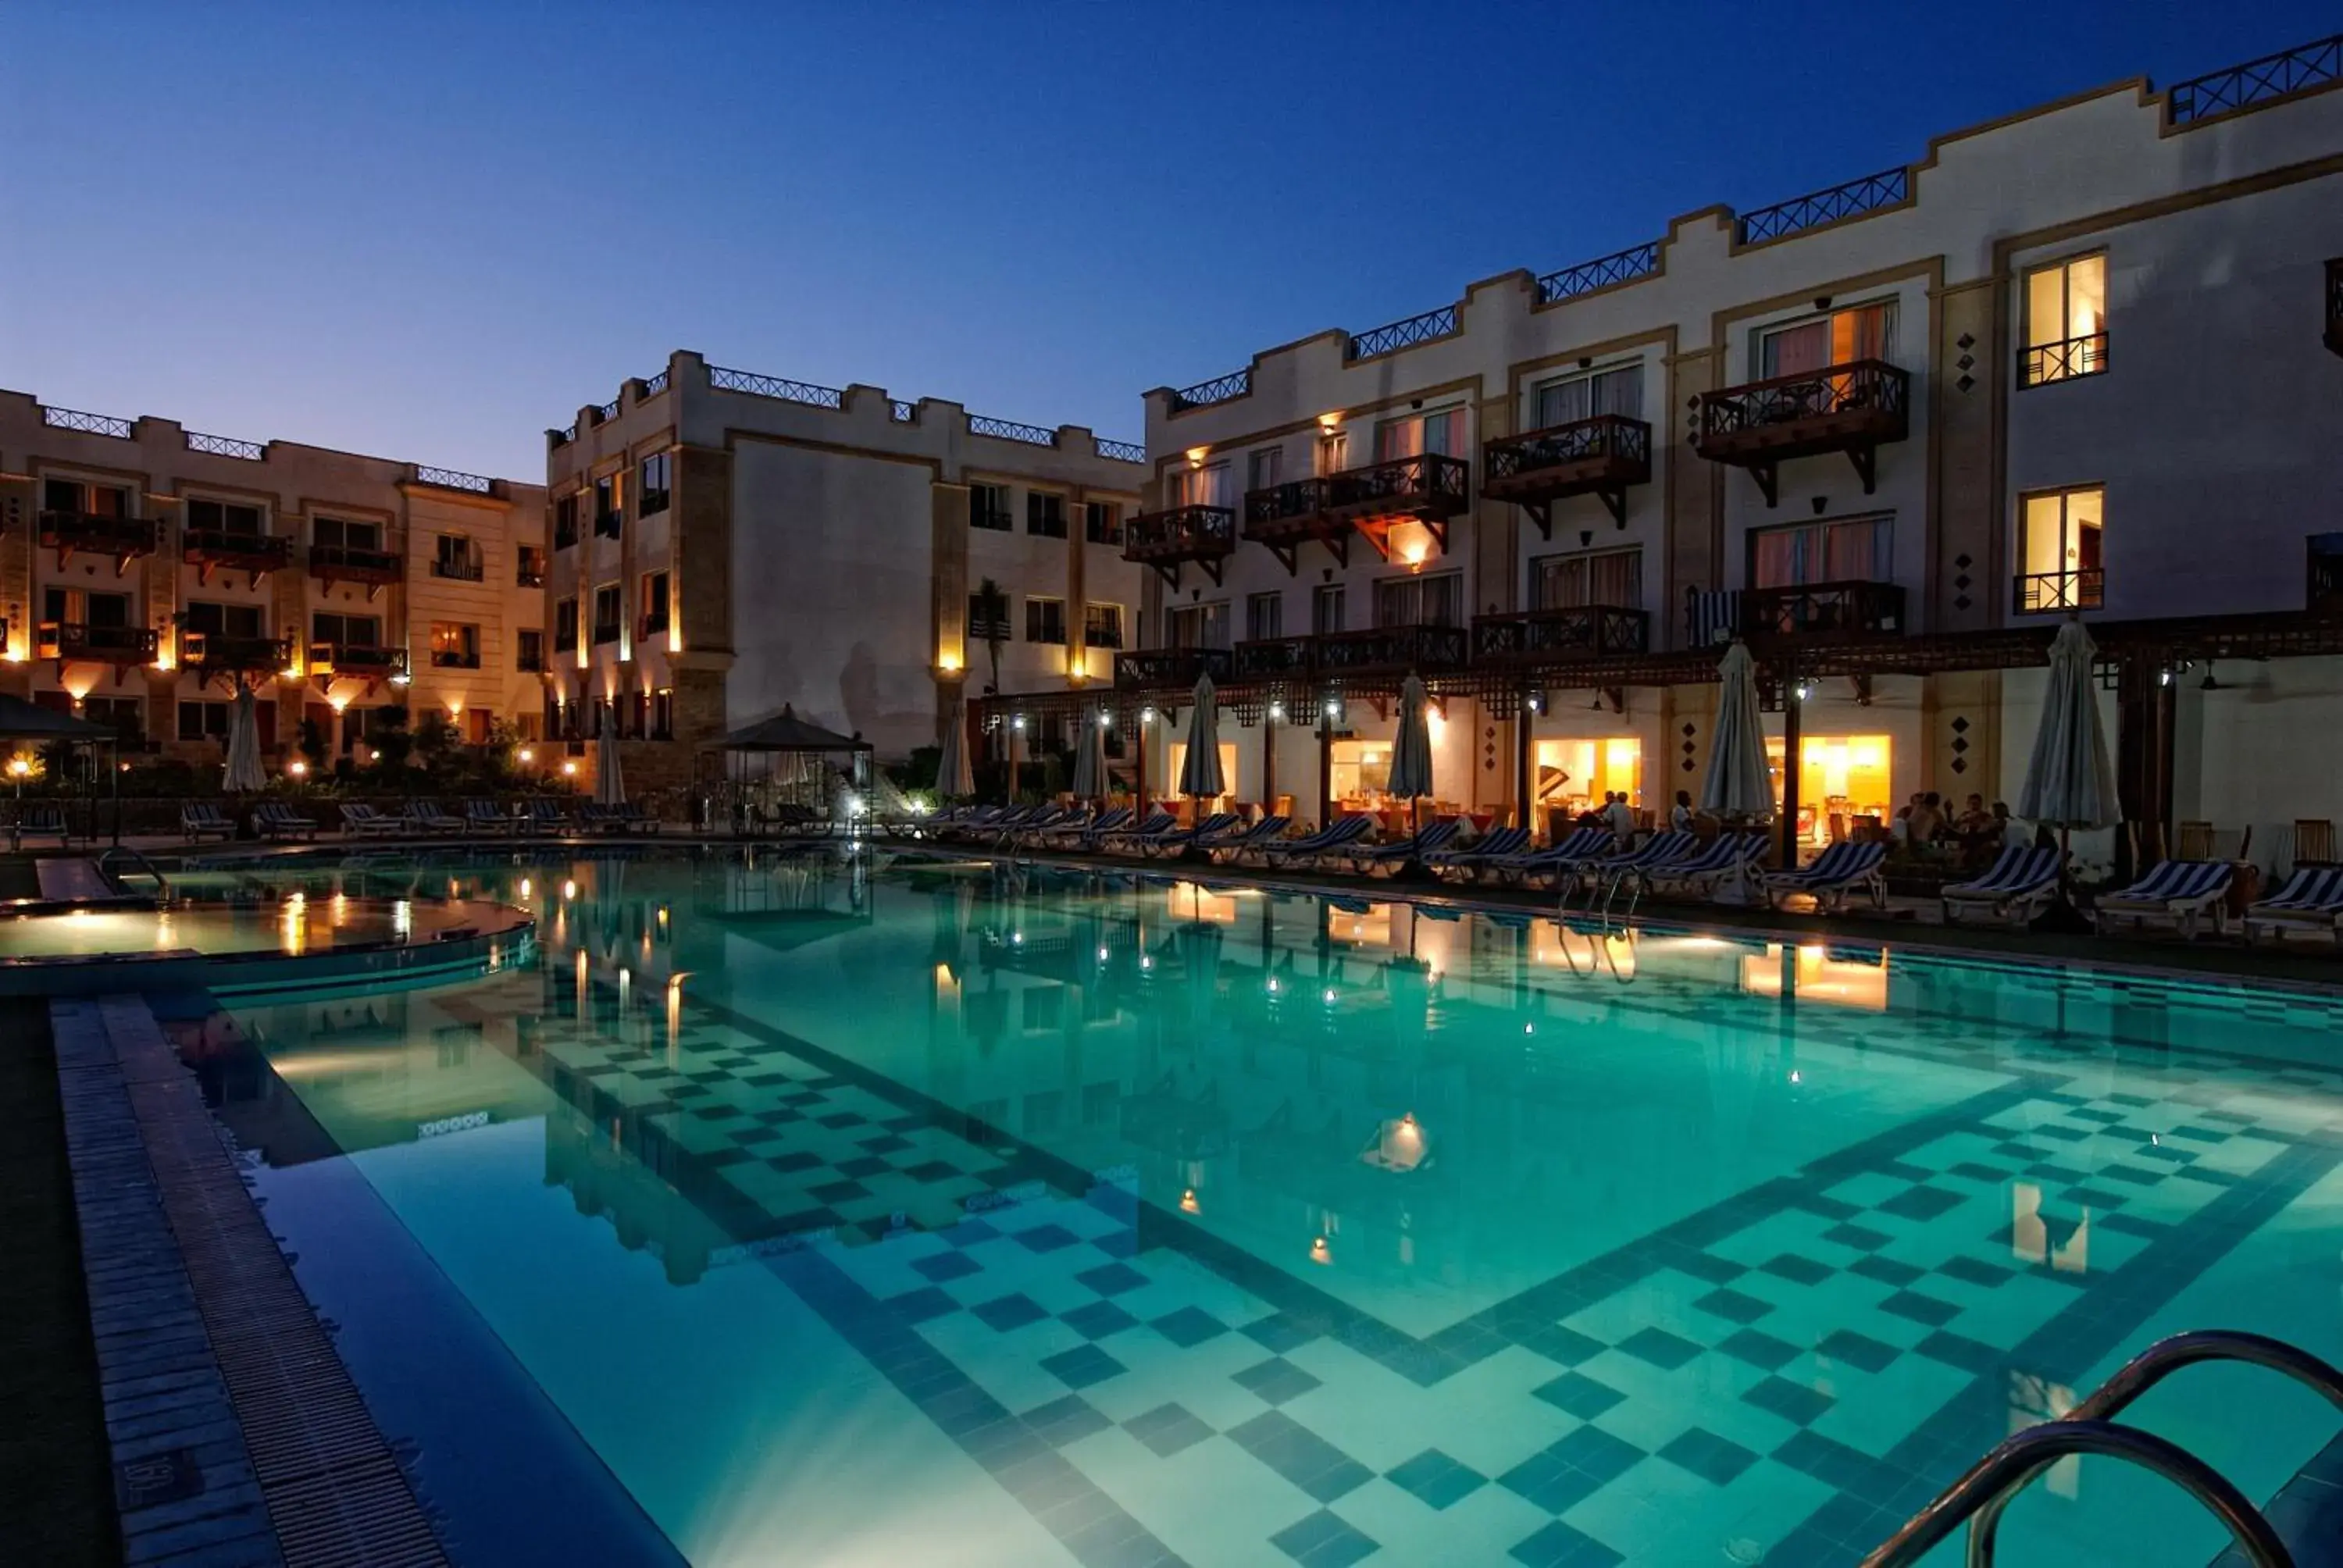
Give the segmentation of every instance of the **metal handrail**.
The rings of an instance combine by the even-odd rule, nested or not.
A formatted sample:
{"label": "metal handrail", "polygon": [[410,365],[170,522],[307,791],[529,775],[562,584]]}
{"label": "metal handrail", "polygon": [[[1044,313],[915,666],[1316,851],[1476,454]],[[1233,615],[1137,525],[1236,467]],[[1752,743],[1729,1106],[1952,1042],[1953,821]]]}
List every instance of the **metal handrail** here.
{"label": "metal handrail", "polygon": [[96,864],[96,869],[100,878],[111,883],[118,892],[126,891],[118,877],[112,873],[108,866],[116,857],[137,863],[156,882],[159,900],[166,901],[171,898],[168,881],[148,858],[136,848],[118,845],[110,848],[100,855]]}
{"label": "metal handrail", "polygon": [[2343,1372],[2301,1349],[2270,1337],[2242,1331],[2207,1330],[2179,1333],[2154,1342],[2111,1375],[2096,1391],[2068,1412],[2067,1420],[2110,1420],[2175,1372],[2190,1365],[2211,1361],[2235,1361],[2280,1372],[2308,1387],[2343,1412]]}

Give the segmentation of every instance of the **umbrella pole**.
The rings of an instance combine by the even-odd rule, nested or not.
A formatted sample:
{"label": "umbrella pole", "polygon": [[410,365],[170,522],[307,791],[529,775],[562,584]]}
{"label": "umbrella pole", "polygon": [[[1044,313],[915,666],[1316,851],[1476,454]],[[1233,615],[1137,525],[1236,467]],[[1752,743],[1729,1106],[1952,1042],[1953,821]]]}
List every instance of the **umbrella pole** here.
{"label": "umbrella pole", "polygon": [[2072,900],[2069,863],[2071,825],[2063,821],[2060,825],[2060,860],[2056,894],[2053,903],[2029,924],[2029,930],[2053,934],[2091,934],[2095,930],[2093,923],[2083,915]]}

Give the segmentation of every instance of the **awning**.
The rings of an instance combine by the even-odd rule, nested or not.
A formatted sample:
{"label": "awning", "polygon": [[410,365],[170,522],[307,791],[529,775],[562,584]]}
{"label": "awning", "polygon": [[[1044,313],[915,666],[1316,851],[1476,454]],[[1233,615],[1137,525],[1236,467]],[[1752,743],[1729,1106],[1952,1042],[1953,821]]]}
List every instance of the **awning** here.
{"label": "awning", "polygon": [[719,740],[708,744],[708,749],[748,752],[847,752],[872,750],[872,744],[857,737],[847,736],[796,717],[791,706],[785,706],[781,713],[729,733]]}

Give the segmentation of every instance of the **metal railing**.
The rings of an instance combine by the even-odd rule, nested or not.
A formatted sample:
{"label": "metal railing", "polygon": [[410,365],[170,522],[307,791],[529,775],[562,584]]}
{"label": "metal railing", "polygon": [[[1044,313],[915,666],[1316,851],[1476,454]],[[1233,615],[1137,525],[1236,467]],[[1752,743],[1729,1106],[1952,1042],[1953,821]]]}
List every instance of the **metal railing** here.
{"label": "metal railing", "polygon": [[401,558],[396,554],[387,550],[342,546],[313,546],[309,550],[308,566],[312,575],[349,577],[358,578],[395,578],[403,575]]}
{"label": "metal railing", "polygon": [[1100,615],[1095,608],[1086,608],[1083,640],[1086,648],[1120,650],[1123,644],[1122,619],[1119,614],[1110,619]]}
{"label": "metal railing", "polygon": [[46,427],[126,439],[133,438],[133,421],[129,419],[42,405],[43,422]]}
{"label": "metal railing", "polygon": [[668,391],[671,373],[667,369],[663,369],[652,377],[643,379],[641,397],[646,399]]}
{"label": "metal railing", "polygon": [[307,646],[307,665],[312,673],[329,673],[382,677],[403,672],[406,668],[405,649],[373,644],[338,644],[327,641],[313,641]]}
{"label": "metal railing", "polygon": [[654,516],[668,509],[671,502],[671,491],[665,488],[639,489],[637,496],[637,512],[639,518]]}
{"label": "metal railing", "polygon": [[1902,204],[1910,198],[1909,167],[1898,166],[1741,215],[1736,225],[1737,242],[1746,245],[1778,239]]}
{"label": "metal railing", "polygon": [[912,402],[900,399],[890,399],[890,417],[891,422],[901,423],[913,423],[916,418],[916,407]]}
{"label": "metal railing", "polygon": [[434,668],[476,669],[481,667],[480,654],[476,650],[447,649],[432,649],[429,660]]}
{"label": "metal railing", "polygon": [[605,622],[596,621],[591,628],[591,641],[595,645],[618,642],[621,637],[621,624],[615,621]]}
{"label": "metal railing", "polygon": [[259,564],[272,568],[291,564],[295,541],[287,538],[223,529],[190,528],[182,534],[182,549],[184,558]]}
{"label": "metal railing", "polygon": [[2107,337],[2104,331],[2054,343],[2033,346],[2024,349],[2019,361],[2019,386],[2027,387],[2103,373],[2107,367]]}
{"label": "metal railing", "polygon": [[636,638],[639,642],[647,641],[656,636],[663,636],[669,632],[671,623],[670,612],[664,610],[647,613],[639,618]]}
{"label": "metal railing", "polygon": [[970,616],[964,635],[967,640],[977,643],[1005,642],[1011,638],[1011,626],[1006,613],[996,616]]}
{"label": "metal railing", "polygon": [[1217,682],[1230,678],[1232,666],[1231,650],[1223,648],[1166,648],[1129,651],[1118,654],[1115,660],[1115,681],[1118,686],[1191,688],[1202,675],[1210,674]]}
{"label": "metal railing", "polygon": [[1461,668],[1467,661],[1471,634],[1463,626],[1415,625],[1373,628],[1355,631],[1319,634],[1310,638],[1313,672],[1322,676],[1407,668],[1423,671]]}
{"label": "metal railing", "polygon": [[55,659],[87,658],[124,664],[150,662],[156,655],[159,644],[158,633],[153,629],[129,626],[108,626],[70,621],[41,621],[35,627],[35,657]]}
{"label": "metal railing", "polygon": [[1900,585],[1867,580],[1843,581],[1749,588],[1743,591],[1740,601],[1745,634],[1752,638],[1840,635],[1893,634],[1904,630],[1905,590]]}
{"label": "metal railing", "polygon": [[1702,394],[1695,445],[1719,437],[1827,416],[1869,412],[1900,415],[1907,408],[1908,376],[1904,370],[1883,361],[1865,359],[1800,375],[1780,377]]}
{"label": "metal railing", "polygon": [[1659,241],[1653,241],[1611,255],[1542,276],[1536,279],[1535,303],[1542,305],[1554,303],[1650,276],[1658,270]]}
{"label": "metal railing", "polygon": [[1645,422],[1617,415],[1600,415],[1508,437],[1489,440],[1483,444],[1483,484],[1600,457],[1649,464],[1650,427]]}
{"label": "metal railing", "polygon": [[1247,492],[1244,500],[1244,521],[1249,538],[1263,528],[1273,528],[1286,522],[1314,518],[1328,511],[1332,504],[1331,499],[1332,476],[1320,476],[1283,482],[1278,485]]}
{"label": "metal railing", "polygon": [[482,495],[493,494],[495,481],[488,477],[437,467],[417,465],[415,470],[415,481],[420,484]]}
{"label": "metal railing", "polygon": [[971,434],[1053,448],[1058,443],[1057,433],[1038,427],[971,414],[969,417],[969,427]]}
{"label": "metal railing", "polygon": [[595,410],[598,423],[605,423],[618,418],[621,407],[621,399],[614,399],[598,406]]}
{"label": "metal railing", "polygon": [[157,547],[157,528],[155,519],[52,510],[38,515],[39,543],[44,548],[83,549],[118,555],[148,553]]}
{"label": "metal railing", "polygon": [[1126,521],[1123,537],[1124,559],[1145,560],[1180,556],[1225,554],[1235,545],[1235,513],[1229,508],[1202,505],[1191,505],[1156,512],[1136,514]]}
{"label": "metal railing", "polygon": [[185,445],[190,451],[241,460],[256,461],[265,460],[265,444],[190,431],[185,433]]}
{"label": "metal railing", "polygon": [[833,409],[842,408],[842,390],[713,366],[709,367],[709,383],[713,388]]}
{"label": "metal railing", "polygon": [[192,630],[180,634],[180,656],[182,663],[203,670],[282,671],[291,665],[295,642],[291,637],[235,636]]}
{"label": "metal railing", "polygon": [[1451,502],[1462,508],[1469,491],[1469,465],[1464,459],[1438,454],[1424,453],[1348,469],[1329,477],[1329,500],[1335,508],[1388,502],[1419,503]]}
{"label": "metal railing", "polygon": [[1249,395],[1251,391],[1251,371],[1249,367],[1173,391],[1170,395],[1170,412],[1176,413],[1189,409],[1207,407]]}
{"label": "metal railing", "polygon": [[1475,662],[1565,657],[1643,654],[1649,648],[1649,617],[1643,609],[1607,606],[1585,606],[1552,608],[1476,618],[1473,624],[1473,658]]}
{"label": "metal railing", "polygon": [[558,516],[553,528],[552,548],[557,551],[575,547],[578,543],[580,532],[574,515],[565,520]]}
{"label": "metal railing", "polygon": [[2177,126],[2196,124],[2343,80],[2343,35],[2338,35],[2175,85],[2167,94],[2167,123]]}
{"label": "metal railing", "polygon": [[972,528],[992,531],[1014,531],[1014,515],[1005,508],[981,507],[971,506],[969,524]]}
{"label": "metal railing", "polygon": [[573,443],[578,437],[578,426],[574,422],[568,427],[548,431],[553,445],[558,447]]}
{"label": "metal railing", "polygon": [[1349,337],[1345,357],[1352,360],[1370,357],[1452,336],[1460,329],[1457,307],[1453,305]]}
{"label": "metal railing", "polygon": [[432,562],[432,575],[437,578],[453,580],[478,582],[484,580],[484,562],[478,555],[468,558],[435,557]]}
{"label": "metal railing", "polygon": [[2089,568],[2072,570],[2018,575],[2014,581],[2013,611],[2021,614],[2099,608],[2103,604],[2105,568]]}
{"label": "metal railing", "polygon": [[1142,464],[1146,458],[1146,448],[1141,444],[1095,437],[1096,451],[1101,457]]}

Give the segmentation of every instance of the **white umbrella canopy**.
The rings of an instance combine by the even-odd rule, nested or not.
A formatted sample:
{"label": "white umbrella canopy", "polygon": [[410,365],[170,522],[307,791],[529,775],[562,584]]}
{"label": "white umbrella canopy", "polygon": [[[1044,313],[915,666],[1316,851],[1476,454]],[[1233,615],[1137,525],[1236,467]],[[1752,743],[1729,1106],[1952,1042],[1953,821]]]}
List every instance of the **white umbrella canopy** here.
{"label": "white umbrella canopy", "polygon": [[967,719],[965,697],[955,697],[940,739],[937,788],[939,795],[948,799],[965,798],[976,793],[972,769],[966,740]]}
{"label": "white umbrella canopy", "polygon": [[1754,661],[1745,645],[1736,639],[1721,660],[1718,710],[1700,804],[1704,811],[1729,819],[1770,819],[1775,809],[1766,758]]}
{"label": "white umbrella canopy", "polygon": [[266,789],[267,781],[261,758],[254,694],[248,687],[239,687],[233,705],[226,751],[223,789],[230,793],[251,792]]}
{"label": "white umbrella canopy", "polygon": [[626,799],[621,773],[615,714],[606,714],[598,739],[594,801],[600,806],[624,805]]}
{"label": "white umbrella canopy", "polygon": [[1227,791],[1217,743],[1217,719],[1215,689],[1209,675],[1200,676],[1192,695],[1193,706],[1179,785],[1180,793],[1195,798],[1216,797]]}
{"label": "white umbrella canopy", "polygon": [[1391,763],[1387,787],[1391,794],[1413,799],[1434,793],[1433,770],[1428,717],[1428,695],[1421,679],[1411,672],[1402,686],[1398,729]]}
{"label": "white umbrella canopy", "polygon": [[1104,797],[1108,791],[1108,773],[1105,751],[1104,715],[1103,711],[1085,716],[1076,740],[1076,755],[1071,788],[1072,794],[1078,798],[1093,799]]}
{"label": "white umbrella canopy", "polygon": [[2080,620],[2070,620],[2061,627],[2052,645],[2044,708],[2017,805],[2019,818],[2086,830],[2111,827],[2121,819],[2115,778],[2099,718],[2093,672],[2096,646]]}

